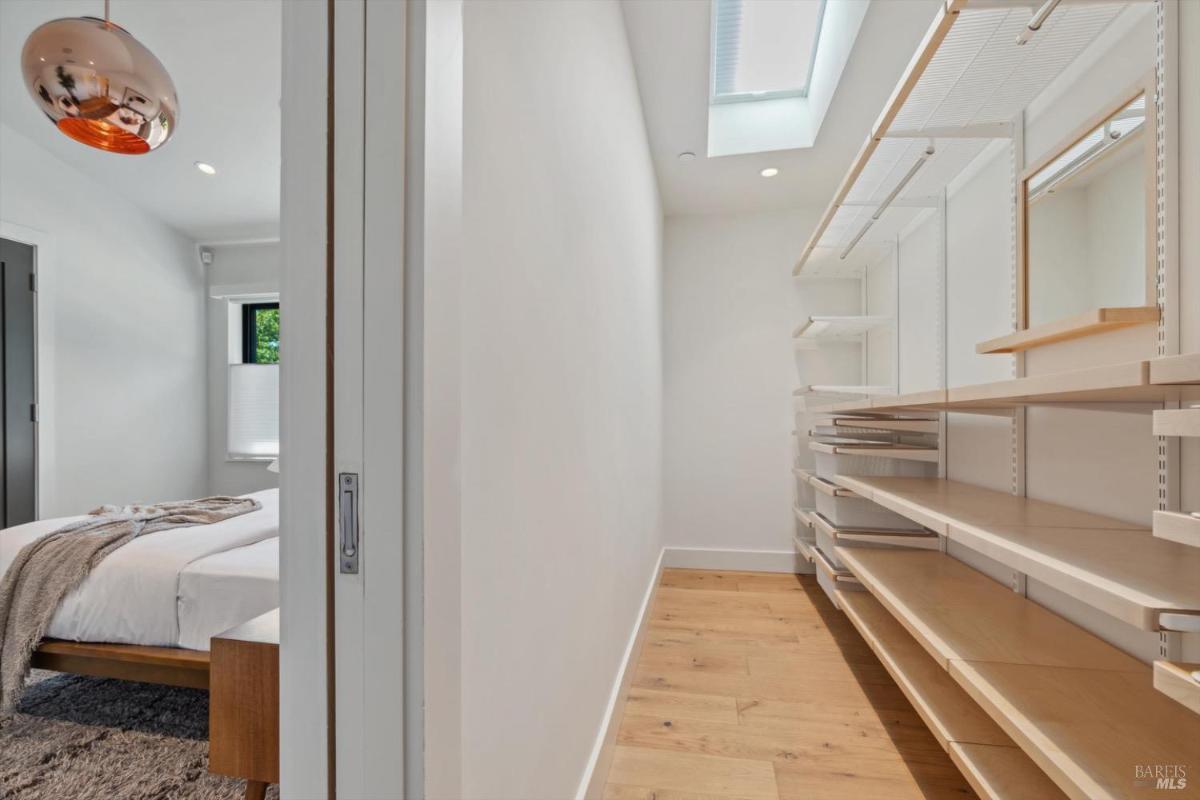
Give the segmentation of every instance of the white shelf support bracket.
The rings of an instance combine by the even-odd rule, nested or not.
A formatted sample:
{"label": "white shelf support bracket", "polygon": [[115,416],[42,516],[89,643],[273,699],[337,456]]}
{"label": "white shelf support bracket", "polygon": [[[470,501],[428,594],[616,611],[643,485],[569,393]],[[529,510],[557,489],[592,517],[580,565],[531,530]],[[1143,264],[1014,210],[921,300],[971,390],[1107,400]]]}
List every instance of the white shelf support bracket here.
{"label": "white shelf support bracket", "polygon": [[1159,630],[1159,639],[1158,654],[1160,659],[1175,661],[1182,660],[1182,644],[1183,634],[1178,631]]}
{"label": "white shelf support bracket", "polygon": [[1027,597],[1027,576],[1024,572],[1013,571],[1010,583],[1010,587],[1014,592]]}

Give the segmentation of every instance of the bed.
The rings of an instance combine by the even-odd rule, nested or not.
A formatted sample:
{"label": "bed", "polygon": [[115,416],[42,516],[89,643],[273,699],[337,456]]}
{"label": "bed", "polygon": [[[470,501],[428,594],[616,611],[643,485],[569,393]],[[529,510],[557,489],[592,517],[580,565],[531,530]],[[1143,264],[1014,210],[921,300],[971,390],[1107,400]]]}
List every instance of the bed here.
{"label": "bed", "polygon": [[[278,489],[246,494],[262,503],[262,509],[210,525],[163,531],[135,539],[101,561],[82,584],[63,600],[31,665],[37,668],[203,688],[208,686],[208,652],[210,638],[278,606]],[[24,545],[81,517],[70,517],[38,521],[0,531],[0,575]]]}

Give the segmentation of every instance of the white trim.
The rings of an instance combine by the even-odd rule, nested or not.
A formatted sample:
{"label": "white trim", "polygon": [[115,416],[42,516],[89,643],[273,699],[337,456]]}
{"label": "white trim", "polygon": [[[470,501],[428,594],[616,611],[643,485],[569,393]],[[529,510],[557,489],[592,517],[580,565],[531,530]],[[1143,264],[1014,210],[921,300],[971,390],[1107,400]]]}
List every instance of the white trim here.
{"label": "white trim", "polygon": [[575,796],[577,800],[599,800],[603,795],[623,714],[624,701],[630,690],[635,668],[641,652],[655,590],[660,582],[667,553],[665,547],[659,554],[619,668],[608,703],[599,728],[591,756],[587,763]]}
{"label": "white trim", "polygon": [[662,566],[670,568],[721,570],[754,571],[795,574],[813,572],[810,564],[798,562],[798,555],[794,549],[783,551],[665,547]]}
{"label": "white trim", "polygon": [[41,519],[46,517],[61,516],[64,512],[56,506],[55,370],[54,303],[55,279],[54,238],[50,233],[0,219],[0,237],[35,247],[34,265],[37,287],[34,301],[35,313],[35,399],[38,409],[35,437],[36,484],[35,491],[35,517]]}
{"label": "white trim", "polygon": [[287,329],[288,347],[281,352],[280,448],[286,453],[280,473],[280,579],[280,772],[282,796],[320,800],[328,796],[329,743],[326,656],[327,586],[325,513],[331,492],[325,480],[326,380],[326,131],[324,102],[327,90],[327,8],[325,3],[284,3],[282,7],[282,75],[281,262],[287,265],[280,275],[281,311],[292,322]]}
{"label": "white trim", "polygon": [[208,290],[209,297],[213,299],[226,299],[237,302],[252,302],[260,300],[278,300],[280,292],[278,282],[258,282],[256,283],[226,284],[210,286]]}

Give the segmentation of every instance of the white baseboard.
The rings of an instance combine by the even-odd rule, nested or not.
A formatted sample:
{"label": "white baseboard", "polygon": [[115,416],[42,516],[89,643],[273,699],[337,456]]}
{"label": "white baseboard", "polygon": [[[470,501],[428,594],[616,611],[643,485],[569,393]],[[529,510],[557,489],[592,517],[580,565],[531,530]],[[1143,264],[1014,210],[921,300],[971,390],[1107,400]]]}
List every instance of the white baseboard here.
{"label": "white baseboard", "polygon": [[660,580],[663,567],[665,550],[659,555],[626,648],[605,713],[602,719],[594,747],[576,793],[576,800],[600,800],[603,794],[614,752],[617,736],[622,720],[624,701],[629,692],[636,664],[641,651],[654,592]]}
{"label": "white baseboard", "polygon": [[778,551],[668,547],[664,549],[663,567],[718,570],[758,571],[781,573],[809,573],[813,571],[812,565],[801,559],[794,550]]}

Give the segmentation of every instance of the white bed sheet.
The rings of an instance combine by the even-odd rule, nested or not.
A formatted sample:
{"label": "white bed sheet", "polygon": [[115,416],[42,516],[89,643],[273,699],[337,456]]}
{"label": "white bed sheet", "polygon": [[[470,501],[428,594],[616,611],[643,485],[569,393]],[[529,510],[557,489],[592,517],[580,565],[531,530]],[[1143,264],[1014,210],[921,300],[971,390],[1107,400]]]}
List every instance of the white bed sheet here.
{"label": "white bed sheet", "polygon": [[[208,649],[208,637],[275,607],[278,596],[278,489],[248,494],[262,503],[261,510],[210,525],[163,531],[136,539],[110,554],[60,606],[46,635],[69,640]],[[80,517],[39,521],[0,531],[0,575],[5,571],[22,546]],[[272,597],[275,603],[263,607]]]}
{"label": "white bed sheet", "polygon": [[279,538],[274,537],[255,544],[237,548],[200,559],[189,565],[180,575],[178,605],[179,629],[179,647],[207,651],[212,637],[279,606]]}

